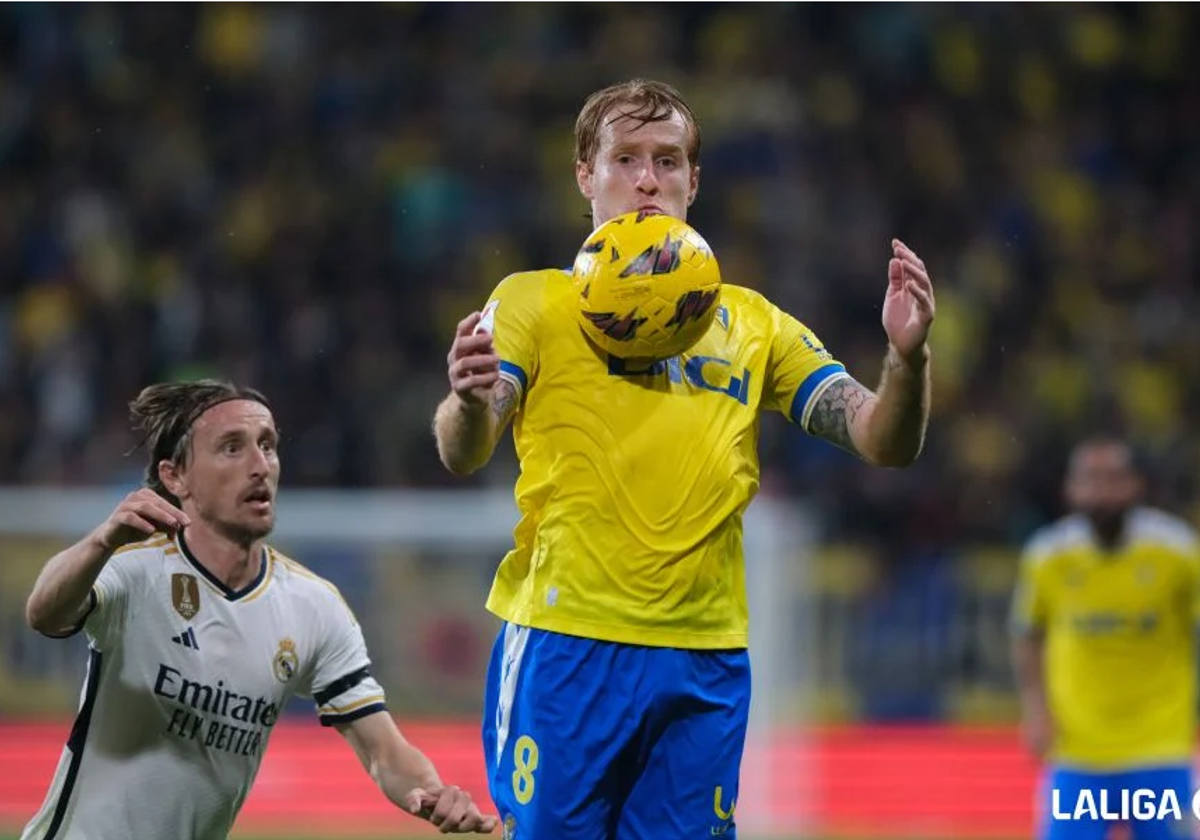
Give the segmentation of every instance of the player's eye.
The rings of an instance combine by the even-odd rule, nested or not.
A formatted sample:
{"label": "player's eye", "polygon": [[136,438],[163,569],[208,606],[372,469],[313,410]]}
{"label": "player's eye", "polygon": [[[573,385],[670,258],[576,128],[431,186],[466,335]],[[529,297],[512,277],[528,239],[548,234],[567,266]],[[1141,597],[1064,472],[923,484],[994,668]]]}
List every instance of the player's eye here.
{"label": "player's eye", "polygon": [[627,165],[633,162],[634,160],[633,156],[628,154],[622,154],[617,156],[617,162],[622,165]]}
{"label": "player's eye", "polygon": [[677,161],[671,157],[665,157],[659,159],[659,165],[669,169],[673,168],[677,165]]}
{"label": "player's eye", "polygon": [[222,447],[222,452],[229,455],[234,455],[240,450],[240,446],[237,441],[229,440]]}

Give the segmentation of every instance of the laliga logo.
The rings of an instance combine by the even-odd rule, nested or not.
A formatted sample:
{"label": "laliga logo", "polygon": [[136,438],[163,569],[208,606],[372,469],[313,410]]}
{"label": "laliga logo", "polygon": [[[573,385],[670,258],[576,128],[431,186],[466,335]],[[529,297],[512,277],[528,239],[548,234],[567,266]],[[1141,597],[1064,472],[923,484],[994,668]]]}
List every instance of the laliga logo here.
{"label": "laliga logo", "polygon": [[[1177,791],[1170,789],[1159,791],[1144,788],[1113,791],[1102,789],[1095,791],[1085,788],[1079,791],[1073,803],[1064,801],[1060,789],[1054,788],[1051,795],[1052,817],[1055,821],[1096,820],[1144,821],[1151,820],[1160,821],[1168,819],[1183,820],[1184,815]],[[1200,790],[1191,797],[1190,805],[1191,815],[1200,820]],[[1066,799],[1071,799],[1068,792]]]}

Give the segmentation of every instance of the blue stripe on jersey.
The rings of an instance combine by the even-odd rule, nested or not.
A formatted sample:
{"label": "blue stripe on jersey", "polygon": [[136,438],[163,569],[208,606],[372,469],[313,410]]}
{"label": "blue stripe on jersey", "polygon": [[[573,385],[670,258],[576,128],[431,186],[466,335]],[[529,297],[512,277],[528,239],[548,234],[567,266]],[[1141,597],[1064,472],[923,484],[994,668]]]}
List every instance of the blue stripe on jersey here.
{"label": "blue stripe on jersey", "polygon": [[790,408],[789,415],[794,423],[803,427],[803,417],[809,401],[819,386],[832,376],[846,372],[843,364],[834,362],[824,365],[813,372],[808,376],[797,390]]}
{"label": "blue stripe on jersey", "polygon": [[523,392],[527,385],[527,376],[524,370],[519,366],[513,363],[506,361],[501,361],[500,366],[500,370],[502,374],[506,374],[518,380]]}
{"label": "blue stripe on jersey", "polygon": [[52,820],[45,835],[45,840],[54,840],[63,824],[69,807],[71,795],[77,779],[99,687],[102,661],[102,655],[100,651],[90,647],[84,699],[66,745],[72,754],[62,789],[55,807]]}

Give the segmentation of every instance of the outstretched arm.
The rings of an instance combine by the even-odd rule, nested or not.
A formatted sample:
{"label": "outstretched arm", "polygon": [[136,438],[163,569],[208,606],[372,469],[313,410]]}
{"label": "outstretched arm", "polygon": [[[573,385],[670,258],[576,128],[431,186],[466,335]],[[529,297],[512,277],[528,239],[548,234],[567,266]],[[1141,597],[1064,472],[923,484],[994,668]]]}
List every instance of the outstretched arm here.
{"label": "outstretched arm", "polygon": [[829,385],[814,404],[808,427],[811,433],[847,450],[876,466],[899,467],[910,465],[922,451],[931,405],[930,351],[926,342],[935,314],[935,304],[932,284],[922,260],[899,240],[892,240],[893,255],[888,268],[888,288],[884,303],[882,321],[889,343],[878,390],[874,393],[853,379],[845,376]]}
{"label": "outstretched arm", "polygon": [[469,793],[454,785],[444,785],[432,763],[422,752],[405,739],[388,712],[381,711],[338,726],[339,731],[347,739],[366,770],[387,798],[398,807],[435,825],[444,833],[490,833],[497,825],[496,817],[483,815],[473,801]]}
{"label": "outstretched arm", "polygon": [[31,628],[46,635],[59,636],[67,634],[78,627],[92,605],[90,598],[92,587],[104,566],[116,550],[133,542],[147,538],[160,530],[173,533],[189,523],[188,516],[147,487],[127,495],[109,517],[90,534],[50,559],[40,573],[26,603],[26,620]]}
{"label": "outstretched arm", "polygon": [[441,462],[454,474],[467,475],[483,467],[490,459],[498,441],[517,410],[519,394],[515,385],[500,376],[500,361],[494,350],[491,335],[484,331],[474,332],[481,318],[480,313],[473,313],[458,324],[456,335],[447,360],[451,392],[438,407],[434,420],[434,430]]}
{"label": "outstretched arm", "polygon": [[886,467],[904,467],[914,462],[922,450],[930,410],[931,386],[927,348],[916,361],[901,358],[893,347],[885,357],[880,385],[875,393],[849,376],[838,379],[828,386],[814,404],[808,428],[809,432],[858,456],[872,465]]}

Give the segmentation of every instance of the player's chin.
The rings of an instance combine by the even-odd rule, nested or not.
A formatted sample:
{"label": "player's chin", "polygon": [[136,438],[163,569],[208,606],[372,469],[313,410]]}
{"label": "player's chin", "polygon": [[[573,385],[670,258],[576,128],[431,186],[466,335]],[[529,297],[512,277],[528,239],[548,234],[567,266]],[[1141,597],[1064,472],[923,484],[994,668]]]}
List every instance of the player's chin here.
{"label": "player's chin", "polygon": [[238,525],[240,530],[251,539],[259,539],[267,536],[273,531],[275,523],[275,514],[273,509],[267,511],[255,512],[242,517]]}

